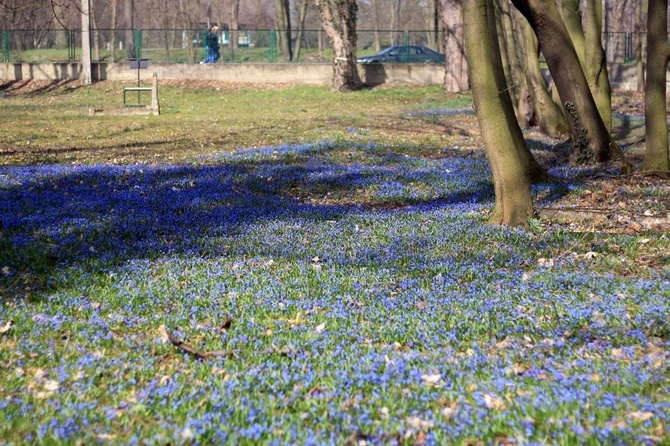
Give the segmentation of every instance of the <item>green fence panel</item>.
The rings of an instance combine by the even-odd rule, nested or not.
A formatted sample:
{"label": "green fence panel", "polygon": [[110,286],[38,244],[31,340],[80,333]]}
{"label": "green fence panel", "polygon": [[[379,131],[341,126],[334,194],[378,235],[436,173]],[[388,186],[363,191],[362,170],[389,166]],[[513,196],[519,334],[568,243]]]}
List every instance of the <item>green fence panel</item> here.
{"label": "green fence panel", "polygon": [[8,31],[2,31],[2,61],[5,62],[10,62],[11,55],[10,48],[10,32]]}
{"label": "green fence panel", "polygon": [[270,51],[270,62],[276,62],[276,47],[277,39],[276,32],[271,30],[270,35],[269,49]]}
{"label": "green fence panel", "polygon": [[[155,62],[174,63],[196,63],[204,58],[206,29],[91,29],[91,61],[99,62],[126,63],[128,58],[139,57]],[[47,29],[23,30],[6,30],[0,31],[3,62],[76,62],[81,57],[81,30]],[[288,55],[279,50],[286,43],[287,33],[270,29],[242,29],[237,32],[238,37],[236,49],[230,49],[230,30],[222,29],[220,37],[221,63],[288,62]],[[366,30],[358,30],[357,47],[357,56],[371,55],[395,45],[421,45],[443,53],[444,30]],[[292,30],[290,37],[292,58],[289,62],[329,63],[334,59],[327,35],[321,29]],[[631,63],[636,62],[636,47],[639,41],[644,49],[646,43],[644,34],[607,32],[603,34],[603,44],[608,62]]]}

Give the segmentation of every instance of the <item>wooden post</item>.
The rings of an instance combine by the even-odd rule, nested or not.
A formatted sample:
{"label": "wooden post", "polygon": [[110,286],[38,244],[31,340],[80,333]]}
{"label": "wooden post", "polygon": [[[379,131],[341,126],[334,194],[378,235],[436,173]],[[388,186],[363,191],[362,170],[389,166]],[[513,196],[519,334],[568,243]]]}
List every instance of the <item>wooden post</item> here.
{"label": "wooden post", "polygon": [[152,83],[151,92],[152,96],[150,109],[151,108],[153,115],[160,115],[160,110],[158,96],[157,73],[152,73]]}

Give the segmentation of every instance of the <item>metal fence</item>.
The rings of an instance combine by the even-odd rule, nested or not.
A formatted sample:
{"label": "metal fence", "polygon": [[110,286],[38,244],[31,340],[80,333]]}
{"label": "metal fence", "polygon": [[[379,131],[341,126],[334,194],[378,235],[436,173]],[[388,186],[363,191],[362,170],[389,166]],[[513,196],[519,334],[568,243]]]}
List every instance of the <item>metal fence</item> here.
{"label": "metal fence", "polygon": [[[204,59],[207,32],[200,29],[91,29],[91,56],[93,62],[127,62],[129,58],[146,58],[153,62],[182,63],[194,63]],[[264,62],[306,62],[321,63],[333,61],[333,57],[327,37],[322,30],[287,31],[260,29],[244,29],[238,31],[220,30],[218,36],[221,57],[218,62],[229,63]],[[0,30],[0,45],[2,49],[2,62],[76,62],[81,60],[81,30],[44,29],[40,30]],[[442,53],[443,32],[382,30],[377,31],[359,30],[357,55],[373,54],[391,45],[422,45]],[[603,40],[608,62],[634,63],[637,38],[642,38],[643,47],[646,42],[645,36],[632,33],[604,33]],[[237,45],[230,45],[230,41],[235,39],[237,33]]]}

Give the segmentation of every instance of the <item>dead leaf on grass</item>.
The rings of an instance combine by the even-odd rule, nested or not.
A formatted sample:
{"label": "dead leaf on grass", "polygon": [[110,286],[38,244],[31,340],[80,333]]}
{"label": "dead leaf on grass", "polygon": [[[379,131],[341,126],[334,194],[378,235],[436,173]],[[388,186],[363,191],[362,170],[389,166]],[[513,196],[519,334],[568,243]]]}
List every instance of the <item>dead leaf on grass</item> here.
{"label": "dead leaf on grass", "polygon": [[1,328],[0,326],[0,335],[7,333],[13,327],[14,323],[14,321],[12,320],[7,321]]}

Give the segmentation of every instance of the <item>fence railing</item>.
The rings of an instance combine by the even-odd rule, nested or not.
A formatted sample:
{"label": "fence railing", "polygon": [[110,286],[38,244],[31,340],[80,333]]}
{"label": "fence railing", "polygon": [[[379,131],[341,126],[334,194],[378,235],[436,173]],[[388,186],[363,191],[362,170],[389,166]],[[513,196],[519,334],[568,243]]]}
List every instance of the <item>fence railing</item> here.
{"label": "fence railing", "polygon": [[[196,63],[205,57],[206,32],[200,29],[95,29],[90,32],[92,62],[127,62],[129,58],[146,58],[153,62],[182,63]],[[229,63],[264,62],[302,62],[325,63],[334,60],[325,31],[319,30],[290,31],[259,29],[245,29],[236,31],[220,30],[218,36],[221,57],[218,62]],[[39,30],[0,30],[2,62],[76,62],[81,60],[81,30],[43,29]],[[391,45],[423,45],[442,53],[443,32],[429,31],[359,30],[357,55],[373,54]],[[603,42],[609,62],[628,63],[635,61],[635,46],[639,37],[644,48],[646,39],[644,35],[621,33],[603,33]],[[237,45],[229,45],[234,38],[237,33]]]}

